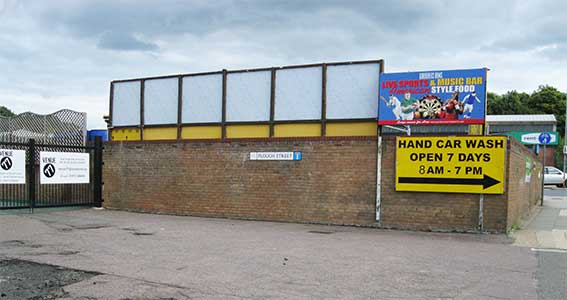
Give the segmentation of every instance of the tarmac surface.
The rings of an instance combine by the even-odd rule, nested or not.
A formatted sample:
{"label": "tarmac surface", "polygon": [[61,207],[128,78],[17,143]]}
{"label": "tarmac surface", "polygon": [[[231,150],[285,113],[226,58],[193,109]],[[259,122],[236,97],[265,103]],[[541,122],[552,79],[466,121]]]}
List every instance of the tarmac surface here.
{"label": "tarmac surface", "polygon": [[538,283],[538,299],[548,299],[552,300],[567,299],[567,189],[552,187],[547,187],[544,191],[544,198],[543,205],[538,215],[521,229],[511,235],[515,240],[514,245],[524,247],[530,247],[535,254],[538,260],[538,269],[536,273],[536,279]]}
{"label": "tarmac surface", "polygon": [[[366,228],[244,221],[130,213],[104,210],[82,209],[62,211],[38,211],[34,214],[0,215],[0,261],[34,262],[15,275],[12,268],[0,267],[0,292],[5,295],[2,299],[279,299],[534,299],[548,295],[538,289],[538,265],[553,265],[552,256],[540,256],[529,247],[514,246],[511,239],[503,235],[430,233],[422,232],[392,231]],[[33,273],[43,280],[49,280],[56,287],[28,294],[29,298],[16,298],[13,276],[19,276],[35,285]],[[80,272],[75,275],[40,274],[47,265],[68,272]]]}

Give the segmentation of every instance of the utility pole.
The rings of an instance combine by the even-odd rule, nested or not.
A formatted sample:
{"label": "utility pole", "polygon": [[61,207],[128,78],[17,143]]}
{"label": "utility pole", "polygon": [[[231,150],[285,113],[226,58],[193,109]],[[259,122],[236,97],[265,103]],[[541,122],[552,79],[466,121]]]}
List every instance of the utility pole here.
{"label": "utility pole", "polygon": [[545,183],[544,180],[545,174],[546,156],[546,144],[543,144],[543,154],[542,169],[542,173],[541,192],[541,197],[540,206],[543,206],[544,192]]}

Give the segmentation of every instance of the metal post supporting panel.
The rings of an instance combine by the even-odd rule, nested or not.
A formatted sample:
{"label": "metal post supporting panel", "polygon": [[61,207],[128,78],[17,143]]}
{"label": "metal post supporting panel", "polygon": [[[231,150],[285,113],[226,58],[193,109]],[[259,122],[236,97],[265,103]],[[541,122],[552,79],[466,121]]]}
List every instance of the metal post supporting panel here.
{"label": "metal post supporting panel", "polygon": [[28,187],[28,196],[29,206],[32,214],[36,203],[36,162],[35,158],[36,154],[35,139],[30,139],[28,149],[28,159],[27,163],[28,163],[27,167],[28,179],[27,183]]}
{"label": "metal post supporting panel", "polygon": [[543,155],[542,170],[542,174],[541,193],[541,199],[540,206],[543,206],[544,191],[544,187],[545,169],[546,151],[546,144],[544,144],[543,147]]}
{"label": "metal post supporting panel", "polygon": [[102,194],[102,184],[103,186],[102,178],[102,174],[103,158],[102,160],[103,152],[102,139],[99,135],[95,137],[94,161],[94,189],[93,193],[94,199],[94,203],[95,207],[102,207],[102,201],[103,203]]}
{"label": "metal post supporting panel", "polygon": [[381,220],[381,172],[382,150],[382,142],[381,129],[379,129],[377,143],[377,166],[376,189],[376,211],[375,220],[378,222],[382,221]]}
{"label": "metal post supporting panel", "polygon": [[479,205],[478,224],[479,232],[484,232],[484,212],[483,214],[484,208],[484,199],[485,195],[484,194],[480,194],[479,199]]}

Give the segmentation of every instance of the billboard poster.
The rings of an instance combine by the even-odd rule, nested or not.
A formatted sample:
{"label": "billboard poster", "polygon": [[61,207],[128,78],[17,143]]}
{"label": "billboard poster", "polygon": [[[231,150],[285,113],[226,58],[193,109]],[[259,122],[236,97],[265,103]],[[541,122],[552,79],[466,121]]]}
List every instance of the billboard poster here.
{"label": "billboard poster", "polygon": [[26,180],[26,157],[25,150],[0,149],[0,184],[25,184]]}
{"label": "billboard poster", "polygon": [[52,152],[42,151],[40,154],[40,184],[88,184],[90,181],[90,157],[89,153],[57,152]]}
{"label": "billboard poster", "polygon": [[395,183],[396,191],[407,191],[453,193],[500,194],[504,193],[504,186],[505,182],[507,138],[502,136],[470,136],[434,137],[430,136],[424,137],[402,137],[398,136],[396,142],[396,156]]}
{"label": "billboard poster", "polygon": [[486,106],[486,68],[477,69],[391,73],[381,74],[379,85],[379,104],[378,125],[447,124],[483,124],[485,120]]}

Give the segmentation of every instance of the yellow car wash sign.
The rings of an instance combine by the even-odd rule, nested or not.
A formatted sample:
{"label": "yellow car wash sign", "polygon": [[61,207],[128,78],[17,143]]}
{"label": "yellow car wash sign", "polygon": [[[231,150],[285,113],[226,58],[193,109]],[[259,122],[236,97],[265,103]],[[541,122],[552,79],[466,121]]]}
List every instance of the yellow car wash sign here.
{"label": "yellow car wash sign", "polygon": [[500,194],[504,192],[504,177],[506,145],[506,137],[470,137],[398,137],[396,141],[396,191],[442,192],[451,193],[469,193]]}

